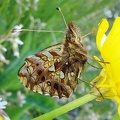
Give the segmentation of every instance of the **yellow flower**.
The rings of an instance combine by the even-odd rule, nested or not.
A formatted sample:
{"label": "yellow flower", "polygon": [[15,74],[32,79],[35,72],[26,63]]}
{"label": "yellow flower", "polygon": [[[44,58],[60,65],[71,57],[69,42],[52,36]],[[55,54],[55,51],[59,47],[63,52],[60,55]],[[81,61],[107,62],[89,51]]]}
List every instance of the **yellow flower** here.
{"label": "yellow flower", "polygon": [[[98,32],[96,38],[96,43],[98,48],[105,63],[98,62],[102,65],[103,68],[101,72],[91,83],[95,85],[98,89],[98,91],[95,87],[91,92],[91,93],[96,95],[100,95],[101,92],[103,98],[108,98],[114,100],[118,103],[118,112],[120,115],[120,17],[117,17],[114,23],[112,28],[107,36],[105,34],[109,26],[108,21],[105,19],[104,18],[100,24],[99,23]],[[96,56],[95,59],[99,60]]]}

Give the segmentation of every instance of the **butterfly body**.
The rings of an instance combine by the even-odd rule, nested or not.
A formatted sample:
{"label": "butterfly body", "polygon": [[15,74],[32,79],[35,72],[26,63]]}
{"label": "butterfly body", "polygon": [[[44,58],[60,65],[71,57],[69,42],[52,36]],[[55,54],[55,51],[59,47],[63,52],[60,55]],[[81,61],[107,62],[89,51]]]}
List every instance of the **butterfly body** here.
{"label": "butterfly body", "polygon": [[72,91],[73,92],[76,87],[78,83],[78,78],[80,77],[81,71],[82,71],[87,60],[86,54],[87,56],[87,50],[86,48],[81,41],[79,29],[77,27],[74,22],[69,22],[68,24],[68,28],[66,33],[66,37],[63,43],[55,45],[44,50],[31,56],[27,57],[24,64],[20,69],[18,73],[18,76],[21,82],[28,88],[29,88],[34,91],[43,94],[53,96],[57,96],[60,98],[65,97],[69,97]]}

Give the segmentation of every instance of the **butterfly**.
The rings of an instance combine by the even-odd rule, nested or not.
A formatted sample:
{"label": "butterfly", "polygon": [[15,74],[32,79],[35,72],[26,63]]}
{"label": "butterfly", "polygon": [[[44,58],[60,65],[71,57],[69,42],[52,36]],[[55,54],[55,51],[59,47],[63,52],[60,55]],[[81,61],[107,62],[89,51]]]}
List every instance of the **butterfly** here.
{"label": "butterfly", "polygon": [[57,44],[47,48],[31,56],[28,56],[25,60],[25,62],[18,72],[18,76],[20,80],[20,81],[25,87],[29,88],[35,92],[37,92],[41,94],[53,96],[58,96],[59,98],[66,97],[68,98],[73,91],[74,91],[77,86],[78,82],[78,78],[79,78],[86,62],[87,62],[87,51],[86,46],[82,43],[80,35],[80,30],[74,22],[69,22],[67,26],[66,34],[65,39],[62,43]]}

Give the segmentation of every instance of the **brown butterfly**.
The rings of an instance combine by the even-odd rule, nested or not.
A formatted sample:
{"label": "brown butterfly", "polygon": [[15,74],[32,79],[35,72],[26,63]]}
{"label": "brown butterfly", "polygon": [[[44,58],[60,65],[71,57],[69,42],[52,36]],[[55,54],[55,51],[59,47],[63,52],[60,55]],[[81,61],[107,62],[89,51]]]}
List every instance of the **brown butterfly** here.
{"label": "brown butterfly", "polygon": [[18,72],[18,76],[21,82],[28,88],[29,88],[34,91],[43,94],[53,96],[58,96],[59,98],[66,97],[68,98],[72,91],[73,92],[74,91],[78,83],[78,78],[79,78],[82,71],[87,60],[87,50],[83,43],[82,43],[80,35],[80,31],[79,29],[74,22],[69,22],[68,24],[68,28],[67,28],[65,40],[61,43],[45,49],[44,50],[26,58],[25,61],[25,62]]}

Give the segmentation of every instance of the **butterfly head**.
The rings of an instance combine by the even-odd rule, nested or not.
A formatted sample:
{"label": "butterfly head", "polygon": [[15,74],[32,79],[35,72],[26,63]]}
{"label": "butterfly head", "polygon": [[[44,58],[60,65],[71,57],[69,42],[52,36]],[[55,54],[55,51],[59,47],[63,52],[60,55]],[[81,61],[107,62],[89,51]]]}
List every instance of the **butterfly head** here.
{"label": "butterfly head", "polygon": [[80,30],[76,25],[74,22],[69,22],[68,25],[68,29],[66,35],[66,40],[68,40],[72,42],[80,43],[81,40],[80,35]]}

